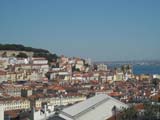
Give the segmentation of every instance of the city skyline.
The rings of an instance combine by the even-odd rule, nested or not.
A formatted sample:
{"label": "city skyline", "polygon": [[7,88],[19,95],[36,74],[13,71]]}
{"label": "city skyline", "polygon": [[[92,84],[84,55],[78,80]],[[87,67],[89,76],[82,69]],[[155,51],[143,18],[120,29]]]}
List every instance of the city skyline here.
{"label": "city skyline", "polygon": [[5,43],[22,44],[28,46],[47,49],[59,55],[63,54],[67,56],[77,56],[85,58],[90,58],[95,61],[102,61],[135,60],[156,60],[160,59],[158,53],[160,50],[159,44],[160,32],[159,33],[160,23],[159,25],[160,17],[159,9],[160,2],[157,0],[152,1],[150,0],[146,0],[138,1],[140,0],[131,1],[127,0],[117,1],[119,0],[111,1],[106,1],[104,0],[100,1],[92,0],[84,1],[86,0],[78,1],[57,1],[59,0],[51,1],[24,1],[16,0],[14,1],[0,1],[0,43],[5,44]]}

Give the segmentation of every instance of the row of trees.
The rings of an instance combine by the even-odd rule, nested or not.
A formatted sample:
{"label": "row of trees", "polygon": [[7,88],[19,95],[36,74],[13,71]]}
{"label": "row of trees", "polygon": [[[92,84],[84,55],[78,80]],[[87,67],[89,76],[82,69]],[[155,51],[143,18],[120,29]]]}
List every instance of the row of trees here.
{"label": "row of trees", "polygon": [[[10,56],[12,57],[25,58],[26,58],[29,56],[25,53],[21,52],[17,55],[14,53]],[[7,52],[4,52],[2,55],[2,57],[7,57]]]}
{"label": "row of trees", "polygon": [[0,44],[0,50],[9,50],[22,51],[32,52],[36,52],[49,53],[49,51],[47,50],[34,48],[30,47],[26,47],[22,45],[16,44]]}
{"label": "row of trees", "polygon": [[34,53],[33,57],[42,57],[46,58],[49,62],[49,63],[53,61],[54,59],[56,61],[58,57],[56,54],[48,53],[48,54],[40,52],[35,52],[37,53]]}
{"label": "row of trees", "polygon": [[156,104],[146,103],[144,105],[144,109],[143,111],[139,111],[135,109],[136,108],[132,106],[132,107],[124,109],[122,112],[123,113],[119,116],[118,117],[116,120],[160,120],[160,105]]}
{"label": "row of trees", "polygon": [[21,58],[27,58],[29,56],[25,53],[20,52],[17,56],[16,54],[16,57]]}

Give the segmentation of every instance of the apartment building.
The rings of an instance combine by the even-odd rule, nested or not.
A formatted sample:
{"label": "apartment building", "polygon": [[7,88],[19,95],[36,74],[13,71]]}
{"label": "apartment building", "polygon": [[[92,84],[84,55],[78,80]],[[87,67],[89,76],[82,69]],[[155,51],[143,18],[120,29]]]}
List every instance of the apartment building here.
{"label": "apartment building", "polygon": [[30,101],[26,99],[19,97],[10,97],[8,98],[0,98],[0,106],[3,106],[4,110],[5,111],[14,110],[25,109],[29,109],[30,107]]}

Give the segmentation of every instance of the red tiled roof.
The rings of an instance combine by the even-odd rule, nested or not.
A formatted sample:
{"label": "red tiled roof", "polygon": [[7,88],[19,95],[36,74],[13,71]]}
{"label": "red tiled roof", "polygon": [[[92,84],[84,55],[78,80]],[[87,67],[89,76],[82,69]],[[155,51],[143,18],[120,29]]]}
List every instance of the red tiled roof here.
{"label": "red tiled roof", "polygon": [[6,75],[6,71],[4,71],[0,70],[0,75]]}
{"label": "red tiled roof", "polygon": [[109,93],[108,95],[113,97],[117,97],[123,95],[118,92],[111,92],[113,93]]}
{"label": "red tiled roof", "polygon": [[143,110],[144,108],[144,106],[141,102],[140,104],[137,104],[133,107],[137,110]]}

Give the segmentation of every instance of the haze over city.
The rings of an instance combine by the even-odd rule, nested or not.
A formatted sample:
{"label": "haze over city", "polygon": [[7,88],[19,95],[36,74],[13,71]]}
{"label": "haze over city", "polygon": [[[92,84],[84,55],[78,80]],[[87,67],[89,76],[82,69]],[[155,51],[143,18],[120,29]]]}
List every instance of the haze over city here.
{"label": "haze over city", "polygon": [[46,1],[38,0],[33,1],[31,0],[24,1],[18,0],[0,0],[0,43],[8,43],[23,44],[29,46],[48,49],[52,52],[59,54],[63,54],[67,56],[78,56],[86,58],[90,58],[96,61],[119,60],[140,60],[144,59],[151,60],[156,60],[160,59],[159,53],[160,49],[160,30],[159,32],[160,25],[159,20],[160,22],[160,1],[158,0],[136,0],[132,1],[128,0],[100,0],[102,1],[94,0],[82,0],[78,1],[72,0],[65,1],[53,0]]}

